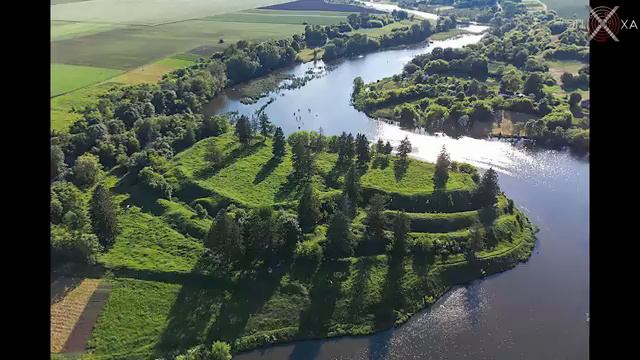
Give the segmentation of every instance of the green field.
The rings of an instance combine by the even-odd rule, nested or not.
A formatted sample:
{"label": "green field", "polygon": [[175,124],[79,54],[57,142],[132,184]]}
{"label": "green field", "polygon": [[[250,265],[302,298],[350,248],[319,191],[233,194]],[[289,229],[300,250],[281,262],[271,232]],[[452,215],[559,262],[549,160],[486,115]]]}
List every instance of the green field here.
{"label": "green field", "polygon": [[171,1],[141,0],[118,0],[116,4],[112,0],[92,1],[72,2],[51,6],[51,20],[119,24],[154,25],[233,12],[265,6],[288,2],[288,0],[207,0]]}
{"label": "green field", "polygon": [[124,25],[107,24],[99,23],[69,22],[63,21],[51,21],[51,41],[56,41],[90,35],[118,28],[124,27]]}
{"label": "green field", "polygon": [[234,13],[218,15],[204,18],[205,20],[209,20],[225,22],[263,23],[302,25],[304,23],[315,25],[330,25],[342,22],[346,22],[347,16],[351,13],[335,12],[319,12],[297,11],[260,10],[259,10],[258,9]]}
{"label": "green field", "polygon": [[115,69],[59,64],[51,64],[51,91],[50,93],[52,97],[59,95],[99,82],[109,79],[123,72]]}
{"label": "green field", "polygon": [[[226,22],[199,20],[191,20],[150,27],[128,27],[99,33],[78,38],[56,41],[51,44],[51,62],[56,63],[103,67],[128,70],[165,58],[177,53],[183,53],[199,47],[206,47],[206,52],[198,55],[209,55],[215,51],[223,50],[227,46],[240,40],[255,40],[280,39],[288,37],[296,33],[304,33],[304,25],[260,23]],[[219,44],[220,38],[224,39],[224,44]]]}

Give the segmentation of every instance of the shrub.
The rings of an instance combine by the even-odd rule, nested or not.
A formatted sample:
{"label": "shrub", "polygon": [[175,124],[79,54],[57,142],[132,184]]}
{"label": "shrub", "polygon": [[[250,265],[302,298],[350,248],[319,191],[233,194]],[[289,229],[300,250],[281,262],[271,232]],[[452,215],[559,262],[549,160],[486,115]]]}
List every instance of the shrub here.
{"label": "shrub", "polygon": [[94,234],[77,232],[72,232],[61,226],[52,226],[51,231],[51,240],[52,260],[56,265],[68,262],[73,262],[92,265],[96,263],[98,254],[101,249],[98,238]]}
{"label": "shrub", "polygon": [[296,263],[308,265],[315,265],[319,264],[322,258],[323,251],[321,245],[316,241],[304,241],[296,244],[294,256]]}

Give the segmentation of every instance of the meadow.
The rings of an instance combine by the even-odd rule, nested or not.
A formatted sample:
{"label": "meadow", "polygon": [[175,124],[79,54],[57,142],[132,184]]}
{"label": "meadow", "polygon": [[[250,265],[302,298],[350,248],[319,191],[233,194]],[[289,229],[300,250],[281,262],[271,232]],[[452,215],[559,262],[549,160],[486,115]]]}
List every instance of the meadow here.
{"label": "meadow", "polygon": [[83,1],[52,5],[51,10],[51,19],[58,21],[69,21],[136,25],[154,25],[233,12],[287,2],[287,0],[189,0],[187,4],[179,1],[131,0],[119,0],[115,6],[116,1],[110,0],[99,0],[95,1]]}
{"label": "meadow", "polygon": [[116,69],[60,64],[51,64],[51,89],[50,93],[52,97],[66,93],[86,86],[94,83],[103,81],[113,77],[123,72]]}

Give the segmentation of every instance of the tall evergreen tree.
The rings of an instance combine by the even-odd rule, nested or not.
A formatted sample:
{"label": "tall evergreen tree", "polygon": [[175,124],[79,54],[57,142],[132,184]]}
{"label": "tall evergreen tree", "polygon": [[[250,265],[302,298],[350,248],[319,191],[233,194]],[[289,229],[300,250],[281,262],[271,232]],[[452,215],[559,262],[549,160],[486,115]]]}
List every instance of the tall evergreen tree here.
{"label": "tall evergreen tree", "polygon": [[234,261],[240,259],[244,253],[242,237],[238,222],[231,216],[227,213],[226,209],[221,209],[216,216],[206,239],[205,244],[211,251],[218,253],[223,261]]}
{"label": "tall evergreen tree", "polygon": [[408,234],[410,230],[410,222],[408,216],[403,212],[396,214],[394,219],[393,230],[394,236],[393,253],[398,256],[402,256],[406,253],[408,238]]}
{"label": "tall evergreen tree", "polygon": [[355,145],[357,157],[357,161],[361,164],[369,163],[371,157],[370,155],[369,142],[364,134],[357,134],[356,139]]}
{"label": "tall evergreen tree", "polygon": [[495,204],[497,195],[500,193],[500,188],[498,182],[498,177],[497,172],[492,168],[490,168],[482,175],[480,183],[475,193],[475,198],[478,205],[484,207],[491,206]]}
{"label": "tall evergreen tree", "polygon": [[391,154],[392,150],[393,152],[393,147],[390,143],[388,140],[384,146],[384,153],[387,154]]}
{"label": "tall evergreen tree", "polygon": [[350,132],[345,139],[344,146],[345,157],[350,161],[352,161],[355,155],[355,144],[353,135]]}
{"label": "tall evergreen tree", "polygon": [[311,184],[307,183],[304,188],[298,207],[298,220],[300,225],[305,232],[313,231],[321,216],[320,207],[320,202]]}
{"label": "tall evergreen tree", "polygon": [[258,117],[260,132],[264,139],[265,139],[271,134],[272,130],[272,125],[267,114],[264,112],[260,112],[259,116]]}
{"label": "tall evergreen tree", "polygon": [[385,153],[385,149],[384,151],[385,145],[382,139],[383,138],[379,138],[376,144],[376,145],[375,149],[377,153],[381,154]]}
{"label": "tall evergreen tree", "polygon": [[253,133],[253,129],[248,117],[242,114],[237,120],[235,126],[235,133],[239,139],[242,144],[250,144]]}
{"label": "tall evergreen tree", "polygon": [[347,135],[344,131],[338,138],[338,156],[337,165],[343,168],[343,169],[350,164],[355,154],[355,149],[354,147],[353,136],[350,134]]}
{"label": "tall evergreen tree", "polygon": [[310,179],[312,175],[313,171],[313,155],[308,145],[303,141],[297,141],[292,144],[292,157],[294,173],[295,178],[302,181],[306,181]]}
{"label": "tall evergreen tree", "polygon": [[281,158],[285,153],[285,138],[282,130],[279,126],[275,130],[273,141],[272,150],[273,155],[277,158]]}
{"label": "tall evergreen tree", "polygon": [[349,217],[344,214],[341,210],[337,210],[330,219],[327,231],[327,238],[325,252],[325,257],[329,259],[336,259],[344,257],[349,257],[353,255],[353,249],[351,227],[351,221]]}
{"label": "tall evergreen tree", "polygon": [[379,254],[385,251],[388,240],[384,231],[386,222],[384,212],[387,200],[384,196],[377,194],[371,197],[367,211],[365,234],[366,246],[368,254]]}
{"label": "tall evergreen tree", "polygon": [[93,231],[97,236],[102,246],[107,247],[112,245],[120,231],[118,224],[117,214],[115,205],[113,204],[111,196],[107,188],[103,184],[99,184],[95,187],[90,204],[90,215]]}
{"label": "tall evergreen tree", "polygon": [[408,154],[412,151],[412,146],[407,136],[401,142],[399,146],[398,147],[398,157],[401,161],[406,162]]}
{"label": "tall evergreen tree", "polygon": [[435,166],[434,178],[436,186],[441,188],[444,187],[449,177],[448,171],[451,163],[449,154],[448,154],[444,145],[443,146],[437,158]]}
{"label": "tall evergreen tree", "polygon": [[352,165],[347,172],[344,179],[344,186],[343,191],[348,197],[351,202],[353,208],[352,212],[354,212],[361,200],[360,175],[356,167]]}

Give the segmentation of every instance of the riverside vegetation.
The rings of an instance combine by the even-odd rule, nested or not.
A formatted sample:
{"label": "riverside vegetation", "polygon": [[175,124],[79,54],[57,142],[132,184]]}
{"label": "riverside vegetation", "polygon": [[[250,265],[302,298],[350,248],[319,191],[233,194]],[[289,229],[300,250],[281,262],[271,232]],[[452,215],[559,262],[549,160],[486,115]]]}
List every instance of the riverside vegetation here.
{"label": "riverside vegetation", "polygon": [[503,2],[504,9],[490,20],[491,30],[478,44],[468,45],[461,49],[449,49],[435,48],[431,53],[417,56],[406,65],[403,73],[365,85],[359,78],[354,81],[353,103],[355,107],[371,116],[392,119],[409,128],[420,127],[432,132],[444,132],[452,136],[469,135],[483,137],[487,135],[530,138],[543,147],[558,148],[566,146],[582,154],[589,151],[589,120],[588,101],[581,101],[589,95],[589,51],[585,32],[572,26],[569,21],[558,17],[552,12],[532,11],[518,3]]}

